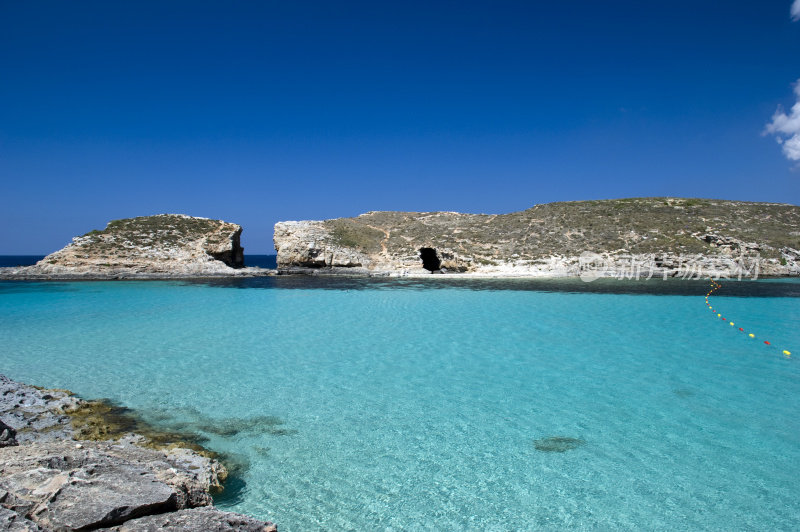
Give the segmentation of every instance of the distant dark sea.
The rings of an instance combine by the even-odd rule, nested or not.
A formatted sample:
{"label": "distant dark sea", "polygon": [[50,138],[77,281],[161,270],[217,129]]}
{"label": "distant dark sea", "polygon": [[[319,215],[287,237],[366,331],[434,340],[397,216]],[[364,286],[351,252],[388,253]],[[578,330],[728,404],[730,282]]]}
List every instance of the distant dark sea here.
{"label": "distant dark sea", "polygon": [[[0,255],[0,267],[9,267],[33,265],[44,257],[44,255]],[[245,255],[245,265],[272,269],[276,268],[276,255]]]}
{"label": "distant dark sea", "polygon": [[7,267],[26,266],[33,265],[44,257],[44,255],[0,255],[0,267]]}
{"label": "distant dark sea", "polygon": [[247,253],[244,257],[245,267],[257,267],[273,269],[277,268],[277,255],[247,255]]}

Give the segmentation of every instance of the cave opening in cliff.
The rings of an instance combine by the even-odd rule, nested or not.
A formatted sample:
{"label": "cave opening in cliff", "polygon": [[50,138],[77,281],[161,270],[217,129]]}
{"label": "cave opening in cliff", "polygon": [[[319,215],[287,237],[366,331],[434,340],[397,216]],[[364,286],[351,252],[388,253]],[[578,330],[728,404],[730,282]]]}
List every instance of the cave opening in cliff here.
{"label": "cave opening in cliff", "polygon": [[438,256],[436,250],[433,248],[426,248],[420,248],[419,253],[423,264],[423,268],[432,272],[440,270],[441,265],[441,261]]}

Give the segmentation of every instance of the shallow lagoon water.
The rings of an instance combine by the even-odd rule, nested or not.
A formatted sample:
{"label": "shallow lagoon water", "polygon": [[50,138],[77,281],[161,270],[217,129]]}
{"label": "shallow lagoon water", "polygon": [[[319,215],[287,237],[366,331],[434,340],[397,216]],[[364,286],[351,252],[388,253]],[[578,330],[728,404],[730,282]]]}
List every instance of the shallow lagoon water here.
{"label": "shallow lagoon water", "polygon": [[[240,468],[217,505],[275,521],[283,531],[335,529],[526,530],[675,530],[792,530],[800,527],[800,364],[780,354],[785,347],[800,355],[800,283],[789,281],[725,282],[713,300],[718,310],[758,336],[753,340],[712,316],[702,301],[708,282],[669,281],[437,280],[276,278],[203,282],[142,282],[0,283],[0,341],[4,351],[0,370],[13,378],[45,386],[67,388],[87,397],[106,397],[136,409],[153,422],[201,431],[210,448],[227,454]],[[578,441],[559,452],[537,450],[537,441],[557,442]]]}

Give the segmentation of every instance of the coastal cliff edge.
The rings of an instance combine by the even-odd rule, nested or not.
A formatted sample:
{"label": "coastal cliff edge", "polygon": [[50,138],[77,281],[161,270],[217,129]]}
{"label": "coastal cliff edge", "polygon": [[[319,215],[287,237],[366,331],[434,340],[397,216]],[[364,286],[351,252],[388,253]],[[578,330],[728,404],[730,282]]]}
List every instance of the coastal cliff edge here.
{"label": "coastal cliff edge", "polygon": [[494,215],[447,212],[371,212],[355,217],[316,221],[292,221],[276,223],[274,237],[279,273],[339,273],[373,275],[427,275],[432,273],[463,274],[474,276],[621,276],[676,276],[690,273],[699,276],[729,277],[762,275],[781,276],[800,275],[800,207],[786,204],[666,197],[548,203],[515,213]]}

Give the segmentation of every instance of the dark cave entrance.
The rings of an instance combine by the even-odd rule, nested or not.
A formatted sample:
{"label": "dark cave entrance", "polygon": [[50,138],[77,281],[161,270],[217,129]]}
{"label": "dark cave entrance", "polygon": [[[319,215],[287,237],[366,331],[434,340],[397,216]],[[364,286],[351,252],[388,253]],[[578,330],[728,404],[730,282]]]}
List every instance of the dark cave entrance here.
{"label": "dark cave entrance", "polygon": [[424,247],[419,250],[421,260],[423,264],[423,268],[432,272],[440,270],[441,265],[441,261],[438,256],[434,248],[430,248]]}

